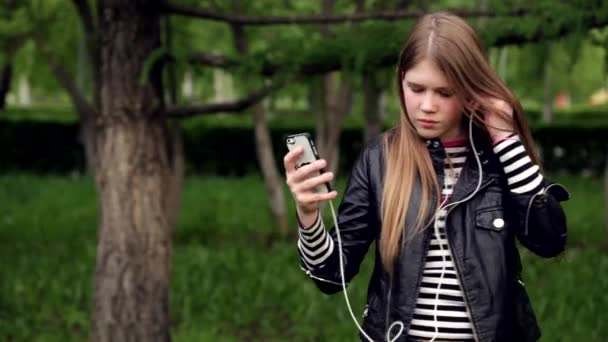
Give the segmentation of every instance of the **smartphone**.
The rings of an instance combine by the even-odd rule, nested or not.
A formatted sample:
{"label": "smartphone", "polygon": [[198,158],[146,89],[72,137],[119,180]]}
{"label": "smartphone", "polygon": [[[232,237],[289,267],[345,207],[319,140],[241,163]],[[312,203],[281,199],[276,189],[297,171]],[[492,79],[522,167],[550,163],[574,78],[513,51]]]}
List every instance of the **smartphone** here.
{"label": "smartphone", "polygon": [[[298,169],[319,159],[319,157],[312,138],[309,133],[299,133],[297,134],[288,135],[285,139],[286,145],[289,151],[293,150],[296,146],[303,146],[304,151],[300,158],[296,162],[295,168]],[[331,191],[331,185],[327,182],[317,186],[314,190],[318,193],[327,193]],[[310,175],[312,177],[320,175],[326,171],[322,169]]]}

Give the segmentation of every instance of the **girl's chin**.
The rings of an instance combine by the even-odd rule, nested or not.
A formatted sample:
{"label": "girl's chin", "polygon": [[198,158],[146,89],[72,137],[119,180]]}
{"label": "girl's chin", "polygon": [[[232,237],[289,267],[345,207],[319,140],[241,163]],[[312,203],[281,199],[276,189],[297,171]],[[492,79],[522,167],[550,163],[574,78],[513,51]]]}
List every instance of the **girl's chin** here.
{"label": "girl's chin", "polygon": [[438,131],[433,129],[418,128],[417,131],[420,137],[421,137],[425,139],[434,139],[439,137],[441,132]]}

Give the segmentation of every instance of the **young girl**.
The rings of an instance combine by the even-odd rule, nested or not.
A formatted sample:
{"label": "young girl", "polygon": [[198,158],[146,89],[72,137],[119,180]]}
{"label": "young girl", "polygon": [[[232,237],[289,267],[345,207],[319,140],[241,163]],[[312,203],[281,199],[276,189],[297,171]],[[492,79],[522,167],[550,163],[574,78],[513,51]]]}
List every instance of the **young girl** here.
{"label": "young girl", "polygon": [[321,160],[296,170],[294,166],[303,150],[297,148],[284,157],[287,183],[295,200],[299,229],[298,249],[302,268],[324,293],[337,293],[358,273],[360,265],[371,244],[375,242],[375,265],[369,284],[361,338],[378,341],[536,341],[540,333],[521,278],[521,267],[516,241],[542,257],[553,257],[564,251],[566,240],[566,219],[559,202],[568,199],[569,193],[561,186],[550,182],[541,172],[529,130],[519,102],[489,66],[477,35],[465,21],[448,13],[439,12],[423,16],[413,28],[401,51],[397,69],[397,78],[402,114],[397,125],[367,145],[355,163],[338,211],[337,228],[326,231],[319,210],[319,203],[336,198],[336,190],[326,194],[313,192],[316,185],[333,180],[330,172],[312,178],[312,173],[323,168],[327,162]]}

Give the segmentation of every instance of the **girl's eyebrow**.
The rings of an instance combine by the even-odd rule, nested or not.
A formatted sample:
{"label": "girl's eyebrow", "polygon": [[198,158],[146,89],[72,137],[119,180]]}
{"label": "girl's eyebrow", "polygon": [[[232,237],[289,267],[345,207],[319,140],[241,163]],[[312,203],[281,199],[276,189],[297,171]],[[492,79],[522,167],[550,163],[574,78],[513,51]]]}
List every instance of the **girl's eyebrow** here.
{"label": "girl's eyebrow", "polygon": [[[424,88],[428,88],[425,86],[414,82],[408,81],[406,80],[407,85],[410,87],[415,87]],[[434,90],[439,91],[446,91],[450,92],[453,90],[449,87],[436,87],[438,88],[434,88]]]}

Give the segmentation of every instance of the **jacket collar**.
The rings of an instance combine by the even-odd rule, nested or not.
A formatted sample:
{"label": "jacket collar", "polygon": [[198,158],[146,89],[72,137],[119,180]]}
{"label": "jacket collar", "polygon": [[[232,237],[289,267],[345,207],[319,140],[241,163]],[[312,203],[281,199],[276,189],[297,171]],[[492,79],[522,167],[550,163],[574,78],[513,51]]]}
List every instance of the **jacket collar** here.
{"label": "jacket collar", "polygon": [[[490,138],[485,131],[473,126],[473,140],[467,141],[468,147],[468,152],[466,160],[452,196],[452,200],[456,201],[466,196],[475,189],[479,181],[479,170],[475,153],[476,153],[482,168],[482,185],[493,179],[499,178],[502,168],[500,162],[494,153]],[[443,184],[444,172],[445,149],[439,138],[426,139],[425,143],[430,154],[440,184]]]}

